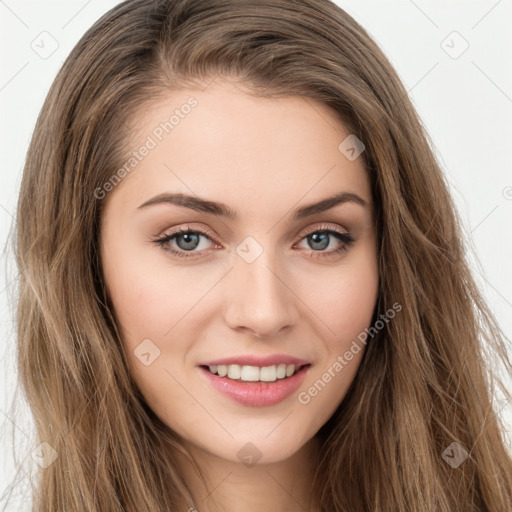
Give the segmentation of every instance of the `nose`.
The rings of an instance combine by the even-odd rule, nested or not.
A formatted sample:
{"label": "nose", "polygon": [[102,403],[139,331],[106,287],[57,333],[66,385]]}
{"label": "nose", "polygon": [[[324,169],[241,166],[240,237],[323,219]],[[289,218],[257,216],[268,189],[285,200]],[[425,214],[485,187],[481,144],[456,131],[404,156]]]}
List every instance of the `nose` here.
{"label": "nose", "polygon": [[293,292],[293,286],[290,282],[289,273],[284,272],[268,254],[265,250],[256,260],[250,263],[237,256],[232,270],[229,274],[229,280],[226,284],[227,306],[225,316],[226,323],[233,329],[241,332],[246,331],[257,338],[264,338],[271,337],[291,329],[298,321],[297,298]]}

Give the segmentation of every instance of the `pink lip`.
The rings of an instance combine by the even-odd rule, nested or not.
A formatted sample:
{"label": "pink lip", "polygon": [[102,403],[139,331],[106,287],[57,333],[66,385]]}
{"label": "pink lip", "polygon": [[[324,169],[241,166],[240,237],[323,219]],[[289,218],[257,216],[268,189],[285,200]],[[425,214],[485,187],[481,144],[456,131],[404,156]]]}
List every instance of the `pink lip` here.
{"label": "pink lip", "polygon": [[273,382],[246,382],[239,380],[233,380],[226,377],[222,377],[212,374],[207,368],[200,368],[200,372],[210,383],[213,387],[226,396],[244,405],[256,407],[269,406],[276,404],[283,401],[298,389],[303,382],[310,365],[308,364],[301,368],[292,376],[287,378],[279,379]]}
{"label": "pink lip", "polygon": [[309,361],[284,354],[272,354],[267,356],[245,355],[230,357],[217,360],[200,363],[200,366],[227,365],[236,364],[243,366],[255,366],[262,367],[283,364],[293,364],[297,366],[301,366],[309,364]]}

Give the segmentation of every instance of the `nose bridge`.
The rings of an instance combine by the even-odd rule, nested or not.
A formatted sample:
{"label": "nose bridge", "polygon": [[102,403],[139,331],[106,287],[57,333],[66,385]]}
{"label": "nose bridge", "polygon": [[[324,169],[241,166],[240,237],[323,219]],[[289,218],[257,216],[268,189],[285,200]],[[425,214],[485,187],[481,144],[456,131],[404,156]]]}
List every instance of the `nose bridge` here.
{"label": "nose bridge", "polygon": [[233,328],[247,328],[259,336],[268,336],[276,333],[285,327],[294,324],[298,317],[293,293],[287,286],[287,276],[283,274],[274,250],[263,246],[250,236],[237,247],[233,270],[230,273],[231,280],[228,286],[227,297],[226,321]]}

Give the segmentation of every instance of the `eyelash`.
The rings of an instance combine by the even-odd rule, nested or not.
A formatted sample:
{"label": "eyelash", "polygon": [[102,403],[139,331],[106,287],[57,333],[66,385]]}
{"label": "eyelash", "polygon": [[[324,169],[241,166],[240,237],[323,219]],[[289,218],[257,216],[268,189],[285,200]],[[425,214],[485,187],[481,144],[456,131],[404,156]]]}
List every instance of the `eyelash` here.
{"label": "eyelash", "polygon": [[[340,247],[334,250],[327,252],[310,250],[315,254],[318,259],[330,258],[348,250],[356,240],[351,233],[337,230],[327,226],[320,226],[320,227],[310,230],[303,234],[300,241],[312,234],[319,233],[325,233],[336,236],[342,243]],[[189,233],[198,234],[213,242],[213,238],[207,232],[197,229],[191,229],[188,227],[185,229],[178,229],[166,234],[161,237],[152,240],[152,242],[174,256],[185,259],[190,258],[194,258],[201,254],[201,252],[177,250],[169,248],[168,243],[178,236]]]}

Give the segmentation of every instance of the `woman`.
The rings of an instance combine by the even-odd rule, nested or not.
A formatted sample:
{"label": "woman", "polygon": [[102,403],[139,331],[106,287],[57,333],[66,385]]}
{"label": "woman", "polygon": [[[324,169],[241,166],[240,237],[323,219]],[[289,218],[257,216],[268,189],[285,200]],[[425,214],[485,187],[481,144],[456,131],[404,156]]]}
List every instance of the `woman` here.
{"label": "woman", "polygon": [[479,293],[468,268],[456,212],[427,137],[399,79],[380,49],[351,17],[327,0],[234,2],[218,0],[128,0],[102,17],[77,44],[54,82],[37,123],[28,153],[19,199],[16,247],[20,278],[18,330],[20,380],[34,414],[40,442],[40,477],[34,490],[34,511],[292,510],[335,511],[510,511],[512,506],[512,461],[504,443],[503,428],[492,406],[491,371],[483,359],[487,350],[498,354],[510,372],[502,333]]}

